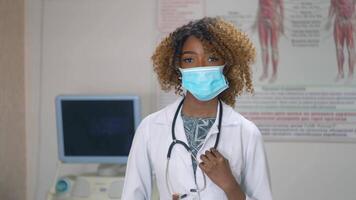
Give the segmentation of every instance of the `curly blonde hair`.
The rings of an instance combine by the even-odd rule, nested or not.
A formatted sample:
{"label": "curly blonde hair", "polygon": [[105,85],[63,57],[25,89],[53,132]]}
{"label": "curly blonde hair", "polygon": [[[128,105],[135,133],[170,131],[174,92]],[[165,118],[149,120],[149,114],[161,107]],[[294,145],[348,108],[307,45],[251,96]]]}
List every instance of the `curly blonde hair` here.
{"label": "curly blonde hair", "polygon": [[225,61],[224,74],[229,84],[229,88],[222,92],[219,96],[220,99],[227,104],[233,107],[235,105],[236,97],[240,95],[244,90],[251,93],[254,92],[252,81],[252,76],[250,67],[255,59],[255,49],[252,43],[245,33],[242,32],[231,23],[219,18],[214,18],[206,17],[199,20],[192,21],[187,24],[180,27],[163,39],[157,47],[152,57],[154,71],[157,73],[159,82],[163,91],[168,91],[174,88],[176,94],[182,95],[181,75],[178,69],[183,45],[186,40],[189,36],[194,36],[201,40],[202,42],[210,44],[213,48]]}

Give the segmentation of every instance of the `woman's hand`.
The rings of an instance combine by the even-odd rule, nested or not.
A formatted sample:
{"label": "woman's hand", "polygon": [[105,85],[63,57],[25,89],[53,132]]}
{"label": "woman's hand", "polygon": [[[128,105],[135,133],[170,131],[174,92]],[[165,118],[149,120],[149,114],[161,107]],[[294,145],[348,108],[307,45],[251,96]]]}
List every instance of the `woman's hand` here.
{"label": "woman's hand", "polygon": [[208,177],[218,186],[225,192],[229,199],[243,200],[245,197],[244,193],[242,192],[239,185],[235,179],[230,168],[228,160],[219,153],[216,149],[212,148],[200,157],[202,161],[199,166]]}
{"label": "woman's hand", "polygon": [[172,196],[172,200],[179,200],[179,195],[177,194],[173,194]]}

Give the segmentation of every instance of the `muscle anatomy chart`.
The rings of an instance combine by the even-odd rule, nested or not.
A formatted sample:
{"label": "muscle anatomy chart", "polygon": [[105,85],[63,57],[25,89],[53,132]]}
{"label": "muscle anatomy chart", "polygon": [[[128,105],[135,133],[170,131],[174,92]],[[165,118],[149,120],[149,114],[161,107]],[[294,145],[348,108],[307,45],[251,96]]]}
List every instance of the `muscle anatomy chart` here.
{"label": "muscle anatomy chart", "polygon": [[[356,0],[215,0],[158,0],[158,16],[157,29],[160,35],[164,35],[175,27],[190,20],[200,18],[204,16],[219,16],[234,24],[251,38],[256,49],[256,60],[251,69],[255,91],[253,96],[243,94],[236,99],[236,110],[244,116],[257,124],[265,139],[278,140],[344,141],[356,141],[356,78],[353,78],[356,53],[354,45],[356,20]],[[162,108],[177,99],[174,93],[165,93],[157,88],[157,107]]]}
{"label": "muscle anatomy chart", "polygon": [[344,66],[343,68],[345,57],[344,53],[345,45],[348,55],[348,80],[350,81],[353,77],[354,68],[355,60],[354,33],[355,29],[354,27],[355,13],[355,6],[356,0],[330,0],[329,17],[329,25],[332,19],[334,24],[333,32],[336,50],[337,64],[337,75],[335,80],[338,81],[344,78]]}
{"label": "muscle anatomy chart", "polygon": [[272,82],[276,81],[278,68],[279,54],[278,43],[280,35],[284,31],[283,24],[284,13],[283,6],[283,0],[259,0],[259,5],[257,16],[257,24],[258,30],[261,49],[262,63],[263,71],[259,81],[262,81],[268,78],[268,71],[269,59],[271,58],[272,69],[272,73],[269,81]]}

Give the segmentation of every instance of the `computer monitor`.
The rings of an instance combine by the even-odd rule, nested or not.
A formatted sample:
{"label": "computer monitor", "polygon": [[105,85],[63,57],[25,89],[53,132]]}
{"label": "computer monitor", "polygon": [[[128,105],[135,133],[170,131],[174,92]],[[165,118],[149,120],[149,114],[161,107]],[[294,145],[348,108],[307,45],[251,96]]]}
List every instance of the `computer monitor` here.
{"label": "computer monitor", "polygon": [[141,120],[140,113],[139,96],[96,96],[62,95],[56,97],[56,112],[58,139],[59,158],[62,162],[69,163],[98,163],[125,164],[127,159],[134,135],[135,130]]}

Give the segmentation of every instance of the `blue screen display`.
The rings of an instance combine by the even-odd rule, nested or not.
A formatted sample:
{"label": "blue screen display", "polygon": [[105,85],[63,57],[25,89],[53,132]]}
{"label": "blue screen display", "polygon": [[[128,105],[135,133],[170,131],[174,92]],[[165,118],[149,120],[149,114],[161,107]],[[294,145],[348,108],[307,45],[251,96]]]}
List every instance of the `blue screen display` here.
{"label": "blue screen display", "polygon": [[64,145],[64,152],[65,156],[128,156],[134,134],[135,128],[133,101],[127,100],[93,100],[89,101],[75,100],[62,100],[63,139]]}

